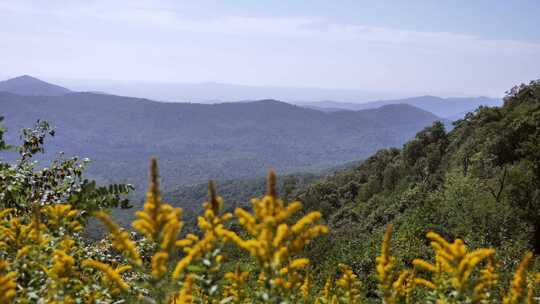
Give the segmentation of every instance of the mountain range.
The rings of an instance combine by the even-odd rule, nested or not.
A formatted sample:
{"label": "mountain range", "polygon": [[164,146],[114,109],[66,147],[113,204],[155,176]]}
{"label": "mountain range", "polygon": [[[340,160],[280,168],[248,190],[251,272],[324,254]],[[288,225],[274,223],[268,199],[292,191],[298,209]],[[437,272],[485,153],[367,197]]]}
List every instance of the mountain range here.
{"label": "mountain range", "polygon": [[480,106],[502,106],[502,99],[485,97],[456,97],[444,98],[427,95],[402,99],[384,100],[361,103],[355,103],[328,101],[302,103],[298,104],[310,108],[328,112],[333,112],[345,110],[350,110],[354,111],[377,108],[383,106],[393,104],[408,104],[428,111],[442,118],[453,120],[461,119],[467,112],[471,112]]}
{"label": "mountain range", "polygon": [[141,187],[146,183],[146,176],[141,176],[140,172],[145,172],[150,156],[157,156],[160,160],[164,185],[172,186],[196,183],[212,178],[244,178],[263,175],[270,166],[281,172],[295,172],[321,169],[364,158],[381,148],[399,146],[421,129],[439,118],[434,114],[407,104],[388,105],[375,109],[356,111],[342,111],[330,113],[298,106],[275,100],[262,100],[249,102],[210,104],[157,102],[145,99],[125,97],[96,93],[71,92],[67,89],[55,91],[44,86],[42,82],[30,79],[31,85],[25,89],[21,83],[27,83],[29,77],[8,81],[18,89],[0,93],[0,115],[6,117],[5,122],[9,130],[7,139],[18,140],[15,130],[30,126],[38,119],[49,120],[57,130],[57,135],[47,146],[49,154],[64,151],[68,155],[78,155],[91,158],[93,162],[89,171],[99,182],[129,182]]}

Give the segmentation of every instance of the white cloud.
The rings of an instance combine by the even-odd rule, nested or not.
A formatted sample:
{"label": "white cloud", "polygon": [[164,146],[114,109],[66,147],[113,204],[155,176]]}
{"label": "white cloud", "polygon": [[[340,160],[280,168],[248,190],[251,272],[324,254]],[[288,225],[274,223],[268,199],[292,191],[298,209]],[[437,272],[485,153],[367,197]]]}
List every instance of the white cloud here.
{"label": "white cloud", "polygon": [[448,92],[464,92],[498,95],[515,83],[540,77],[540,44],[505,40],[491,40],[464,34],[440,32],[421,32],[353,24],[343,24],[321,18],[291,17],[218,16],[214,18],[190,15],[181,4],[171,1],[46,1],[8,1],[0,2],[0,54],[3,58],[0,68],[9,73],[37,73],[56,76],[179,81],[212,81],[267,85],[297,85],[385,90]]}

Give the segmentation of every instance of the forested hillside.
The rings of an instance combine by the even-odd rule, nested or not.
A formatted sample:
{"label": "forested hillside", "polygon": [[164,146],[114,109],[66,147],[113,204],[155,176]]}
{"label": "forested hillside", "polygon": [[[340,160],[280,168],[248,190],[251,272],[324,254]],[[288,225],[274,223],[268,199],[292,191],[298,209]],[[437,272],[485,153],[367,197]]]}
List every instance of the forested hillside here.
{"label": "forested hillside", "polygon": [[[280,183],[274,171],[268,173],[265,193],[260,192],[261,181],[225,183],[224,193],[227,198],[242,200],[245,194],[236,190],[254,191],[250,205],[235,206],[223,200],[214,182],[208,182],[207,196],[195,224],[190,206],[184,210],[180,201],[169,203],[162,200],[157,159],[151,159],[148,193],[143,208],[135,212],[130,231],[122,228],[108,212],[115,207],[129,207],[125,197],[131,188],[125,185],[98,186],[85,175],[86,162],[77,158],[63,158],[38,166],[34,158],[44,151],[45,139],[56,134],[45,121],[21,130],[21,144],[11,145],[5,138],[5,129],[0,125],[0,151],[10,150],[18,156],[12,164],[0,159],[0,303],[240,303],[326,303],[349,304],[372,303],[479,303],[532,304],[539,296],[540,266],[532,253],[540,253],[540,81],[512,89],[502,108],[481,108],[458,121],[449,133],[439,121],[421,131],[401,149],[384,149],[359,164],[312,183],[318,176],[308,175],[285,176]],[[98,219],[109,232],[108,238],[93,242],[82,232],[91,218]],[[192,200],[203,200],[200,187],[193,187]]]}
{"label": "forested hillside", "polygon": [[434,115],[409,105],[393,105],[370,110],[354,112],[325,113],[272,100],[240,103],[228,103],[211,105],[183,103],[163,103],[140,99],[89,93],[73,93],[60,96],[24,96],[0,92],[0,108],[8,129],[7,138],[12,142],[17,142],[19,128],[32,126],[37,119],[48,120],[57,131],[55,138],[49,141],[47,147],[48,157],[62,150],[68,155],[78,155],[90,158],[93,162],[89,169],[91,176],[100,182],[127,182],[136,185],[140,194],[144,188],[146,178],[139,172],[144,172],[146,160],[152,156],[158,157],[163,165],[163,183],[168,190],[178,186],[203,182],[209,177],[217,179],[247,178],[264,175],[267,168],[272,167],[281,172],[297,172],[332,167],[346,162],[364,158],[381,148],[401,145],[418,131],[438,118]]}
{"label": "forested hillside", "polygon": [[540,82],[536,82],[514,88],[505,100],[503,107],[482,107],[454,123],[455,127],[451,132],[446,132],[442,124],[436,123],[420,132],[400,149],[382,149],[361,164],[306,187],[298,197],[310,210],[320,210],[330,229],[330,234],[317,241],[310,252],[320,270],[330,269],[337,261],[349,262],[358,273],[366,273],[375,266],[373,258],[377,253],[379,242],[388,223],[394,223],[394,241],[397,255],[402,262],[410,261],[413,257],[426,255],[429,245],[423,237],[426,231],[435,231],[450,239],[461,237],[469,247],[497,247],[497,256],[505,270],[515,266],[514,260],[524,251],[533,250],[536,254],[540,254]]}

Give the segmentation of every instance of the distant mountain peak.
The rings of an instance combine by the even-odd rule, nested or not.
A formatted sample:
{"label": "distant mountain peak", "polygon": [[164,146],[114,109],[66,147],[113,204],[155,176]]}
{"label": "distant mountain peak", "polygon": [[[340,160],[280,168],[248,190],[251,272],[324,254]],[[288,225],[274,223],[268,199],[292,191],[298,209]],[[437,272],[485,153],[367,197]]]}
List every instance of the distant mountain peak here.
{"label": "distant mountain peak", "polygon": [[3,81],[0,81],[0,91],[8,92],[13,94],[22,95],[35,96],[39,95],[44,96],[58,96],[67,94],[71,92],[69,89],[53,84],[44,81],[29,75],[24,75],[20,76]]}
{"label": "distant mountain peak", "polygon": [[20,76],[12,78],[6,81],[14,81],[25,80],[42,81],[30,75],[25,74],[25,75]]}

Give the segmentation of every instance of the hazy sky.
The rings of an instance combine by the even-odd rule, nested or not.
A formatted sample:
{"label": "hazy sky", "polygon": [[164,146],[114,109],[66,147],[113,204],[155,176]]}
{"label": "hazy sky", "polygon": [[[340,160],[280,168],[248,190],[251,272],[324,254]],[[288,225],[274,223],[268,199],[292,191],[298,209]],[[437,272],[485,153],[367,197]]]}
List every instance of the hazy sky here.
{"label": "hazy sky", "polygon": [[0,74],[7,77],[28,74],[52,78],[99,79],[163,82],[216,82],[255,85],[343,88],[379,91],[450,92],[498,96],[513,85],[540,77],[540,1],[500,0],[359,1],[332,1],[324,0],[288,1],[234,0],[228,1],[128,0],[0,0]]}

